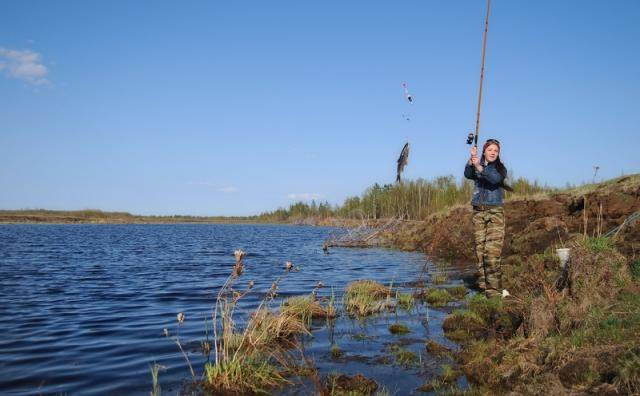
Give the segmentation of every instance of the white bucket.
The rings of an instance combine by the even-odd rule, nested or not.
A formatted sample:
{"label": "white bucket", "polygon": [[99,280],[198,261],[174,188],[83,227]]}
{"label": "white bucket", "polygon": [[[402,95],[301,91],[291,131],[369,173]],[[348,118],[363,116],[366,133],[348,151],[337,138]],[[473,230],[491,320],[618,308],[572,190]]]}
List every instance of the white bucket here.
{"label": "white bucket", "polygon": [[570,248],[558,248],[557,250],[556,248],[556,253],[563,267],[565,267],[566,266],[570,256]]}

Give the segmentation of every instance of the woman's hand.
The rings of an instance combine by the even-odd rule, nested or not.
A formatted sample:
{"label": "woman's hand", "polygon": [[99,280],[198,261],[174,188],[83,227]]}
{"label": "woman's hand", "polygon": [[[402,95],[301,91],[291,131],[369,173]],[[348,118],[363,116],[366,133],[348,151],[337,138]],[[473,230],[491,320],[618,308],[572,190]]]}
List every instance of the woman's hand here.
{"label": "woman's hand", "polygon": [[478,172],[481,172],[483,169],[481,165],[480,164],[480,159],[477,154],[477,147],[473,146],[470,151],[471,157],[471,164],[475,167]]}

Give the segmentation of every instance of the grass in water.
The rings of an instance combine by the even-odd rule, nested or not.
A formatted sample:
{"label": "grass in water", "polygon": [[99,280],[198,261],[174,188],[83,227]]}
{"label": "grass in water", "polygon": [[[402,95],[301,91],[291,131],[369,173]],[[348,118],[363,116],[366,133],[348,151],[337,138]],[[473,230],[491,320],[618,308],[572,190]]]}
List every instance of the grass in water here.
{"label": "grass in water", "polygon": [[434,306],[444,306],[451,300],[451,296],[447,290],[443,289],[438,289],[432,288],[421,294],[421,298],[426,301],[430,304]]}
{"label": "grass in water", "polygon": [[214,393],[218,390],[223,389],[232,391],[237,390],[242,393],[261,394],[268,394],[270,389],[288,382],[279,372],[278,368],[267,360],[257,356],[244,358],[230,360],[225,362],[213,363],[206,363],[205,368],[205,375],[207,383],[206,388],[210,388]]}
{"label": "grass in water", "polygon": [[401,308],[402,308],[406,310],[410,310],[413,308],[414,304],[414,298],[412,294],[408,293],[402,293],[398,292],[397,294],[396,292],[396,297],[397,305]]}
{"label": "grass in water", "polygon": [[406,368],[414,367],[419,363],[421,359],[419,355],[396,344],[392,344],[389,348],[390,352],[392,353],[397,364]]}
{"label": "grass in water", "polygon": [[339,346],[334,344],[331,349],[331,356],[336,359],[341,357],[343,354],[343,353]]}
{"label": "grass in water", "polygon": [[309,324],[314,319],[330,318],[335,317],[335,310],[330,304],[327,308],[323,307],[314,295],[309,295],[307,296],[297,296],[286,299],[283,303],[281,309],[281,313],[284,315],[291,315],[300,318],[304,323]]}
{"label": "grass in water", "polygon": [[154,362],[153,366],[151,366],[152,384],[152,389],[150,393],[151,396],[160,396],[161,394],[161,387],[159,383],[159,372],[161,369],[165,369],[165,367]]}
{"label": "grass in water", "polygon": [[444,273],[437,273],[432,275],[432,282],[434,285],[438,285],[443,284],[448,282],[449,280],[448,276]]}
{"label": "grass in water", "polygon": [[393,334],[398,335],[406,334],[410,332],[410,329],[405,325],[400,323],[396,323],[389,326],[389,332]]}
{"label": "grass in water", "polygon": [[[218,292],[212,316],[212,328],[213,342],[206,341],[206,355],[213,354],[213,359],[205,364],[201,385],[205,393],[218,394],[269,394],[273,388],[290,382],[281,374],[296,365],[295,348],[299,334],[309,334],[305,320],[310,319],[319,312],[314,298],[305,297],[293,299],[278,312],[270,310],[270,304],[276,297],[279,285],[296,268],[288,261],[283,272],[272,284],[266,295],[255,310],[249,316],[243,329],[236,326],[234,319],[234,313],[239,301],[253,289],[254,282],[250,280],[244,289],[235,286],[244,273],[244,251],[235,251],[236,262],[229,276]],[[184,321],[184,315],[178,314],[179,325]],[[320,307],[325,316],[326,311]],[[180,343],[176,341],[182,352]]]}
{"label": "grass in water", "polygon": [[390,304],[389,300],[391,289],[377,282],[370,280],[360,280],[349,283],[345,289],[344,300],[344,304],[345,308],[348,312],[362,316],[369,315],[387,308]]}
{"label": "grass in water", "polygon": [[465,298],[468,291],[466,287],[463,285],[457,285],[459,286],[452,287],[447,289],[447,291],[453,298],[457,299],[461,299]]}

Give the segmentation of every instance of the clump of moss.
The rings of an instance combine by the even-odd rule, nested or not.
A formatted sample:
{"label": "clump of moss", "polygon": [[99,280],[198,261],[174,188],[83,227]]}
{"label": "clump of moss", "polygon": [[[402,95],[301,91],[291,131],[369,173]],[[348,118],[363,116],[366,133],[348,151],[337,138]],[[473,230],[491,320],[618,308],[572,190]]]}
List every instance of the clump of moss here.
{"label": "clump of moss", "polygon": [[343,374],[333,373],[328,375],[324,382],[324,390],[323,394],[327,394],[333,396],[362,395],[363,396],[373,395],[379,387],[374,380],[367,378],[360,374],[356,374],[355,376],[350,376]]}
{"label": "clump of moss", "polygon": [[391,289],[379,283],[372,280],[360,280],[349,283],[345,289],[344,300],[345,308],[348,312],[362,316],[369,315],[380,311],[390,307],[390,301]]}
{"label": "clump of moss", "polygon": [[432,340],[428,340],[426,343],[426,348],[427,352],[433,356],[448,356],[452,354],[452,350]]}
{"label": "clump of moss", "polygon": [[395,363],[399,365],[407,368],[415,366],[420,360],[420,357],[416,353],[406,349],[396,344],[392,344],[389,348],[394,357]]}
{"label": "clump of moss", "polygon": [[446,317],[443,323],[443,328],[446,337],[454,341],[467,341],[483,337],[486,333],[486,324],[482,317],[476,313],[468,309],[459,309]]}
{"label": "clump of moss", "polygon": [[396,323],[389,326],[389,332],[396,335],[400,335],[409,333],[410,331],[409,327],[405,325],[400,323]]}
{"label": "clump of moss", "polygon": [[451,299],[451,295],[444,289],[430,288],[420,295],[420,298],[424,300],[428,303],[434,306],[438,307],[445,306]]}
{"label": "clump of moss", "polygon": [[450,365],[446,364],[441,366],[441,373],[435,378],[419,387],[417,390],[421,392],[437,392],[437,394],[456,395],[462,394],[467,395],[477,394],[472,391],[463,391],[458,388],[455,380],[463,374]]}
{"label": "clump of moss", "polygon": [[334,344],[331,349],[331,356],[335,359],[342,357],[343,353],[341,349],[340,349],[338,345]]}

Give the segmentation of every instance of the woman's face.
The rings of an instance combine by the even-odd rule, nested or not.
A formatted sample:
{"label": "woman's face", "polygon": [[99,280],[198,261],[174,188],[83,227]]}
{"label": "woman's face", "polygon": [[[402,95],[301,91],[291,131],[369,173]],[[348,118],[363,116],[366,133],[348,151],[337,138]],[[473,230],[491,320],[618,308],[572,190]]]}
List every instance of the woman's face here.
{"label": "woman's face", "polygon": [[495,144],[491,144],[485,149],[484,154],[485,158],[488,162],[492,162],[495,161],[499,154],[499,149],[497,145]]}

